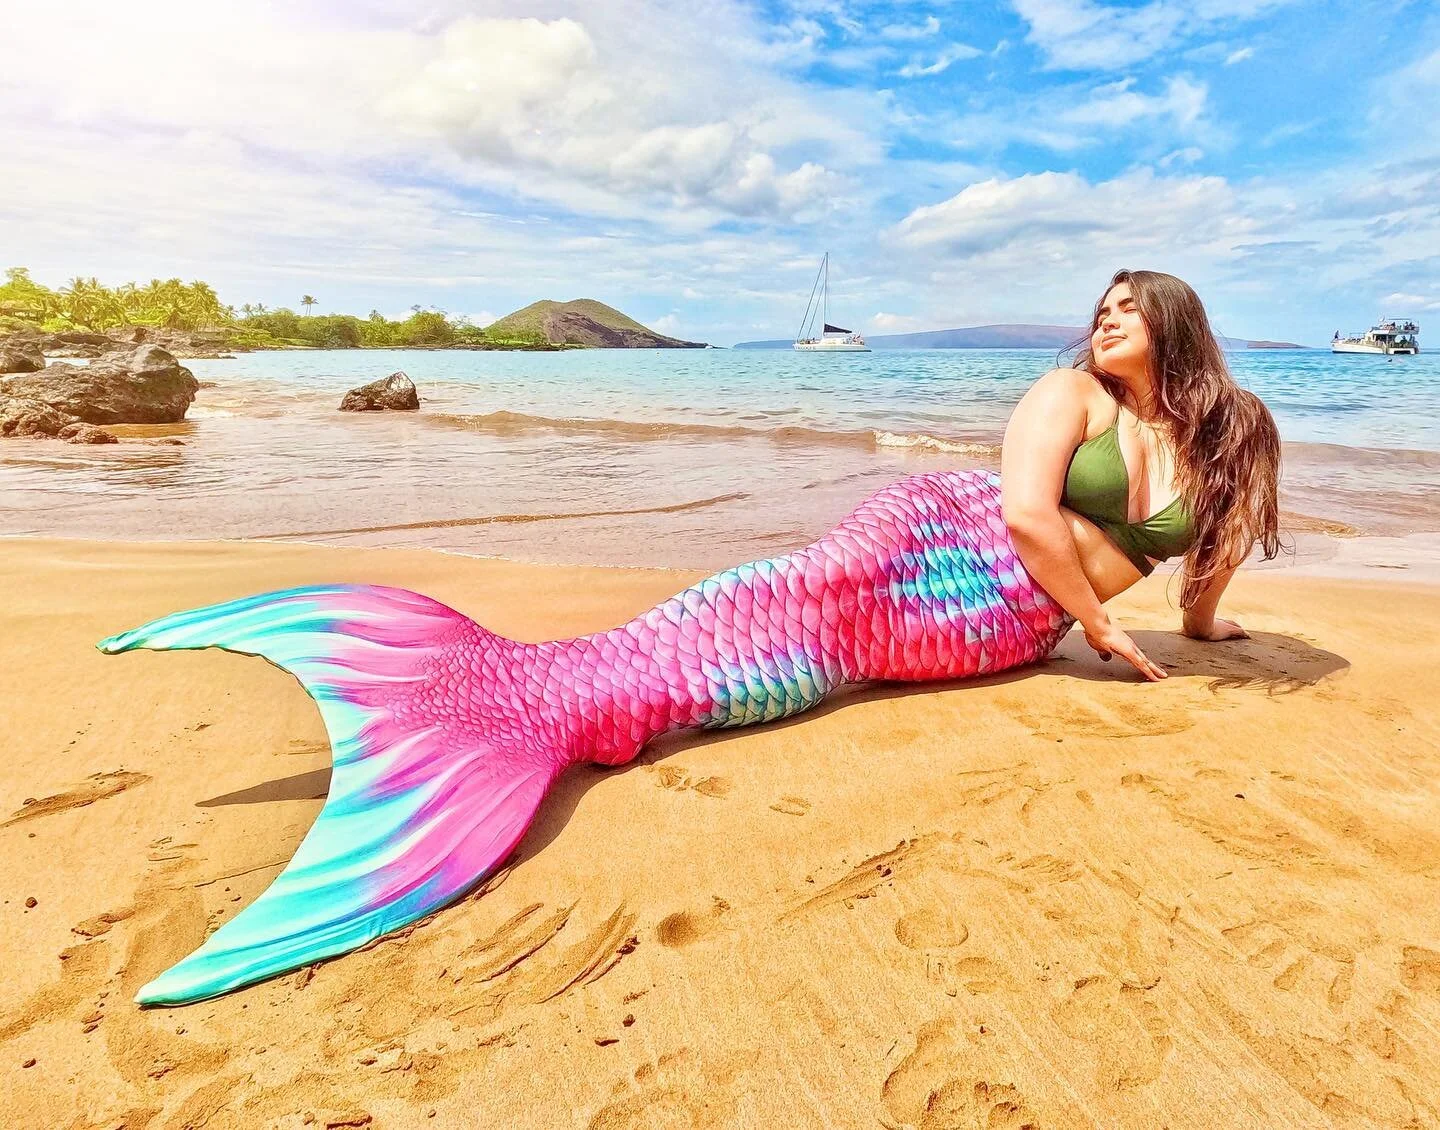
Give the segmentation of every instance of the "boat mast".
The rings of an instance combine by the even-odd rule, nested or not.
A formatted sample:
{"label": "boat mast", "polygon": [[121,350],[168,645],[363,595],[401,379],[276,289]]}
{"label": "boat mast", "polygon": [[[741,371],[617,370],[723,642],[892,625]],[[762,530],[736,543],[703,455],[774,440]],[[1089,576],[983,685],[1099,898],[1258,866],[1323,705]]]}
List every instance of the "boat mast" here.
{"label": "boat mast", "polygon": [[828,260],[828,251],[817,273],[816,279],[812,284],[812,288],[800,329],[796,337],[796,341],[805,340],[807,328],[810,324],[817,290],[820,286],[822,278],[826,273],[826,260]]}
{"label": "boat mast", "polygon": [[822,267],[824,274],[824,286],[822,294],[822,338],[825,329],[828,325],[828,266],[829,254],[827,250],[824,255],[822,263]]}

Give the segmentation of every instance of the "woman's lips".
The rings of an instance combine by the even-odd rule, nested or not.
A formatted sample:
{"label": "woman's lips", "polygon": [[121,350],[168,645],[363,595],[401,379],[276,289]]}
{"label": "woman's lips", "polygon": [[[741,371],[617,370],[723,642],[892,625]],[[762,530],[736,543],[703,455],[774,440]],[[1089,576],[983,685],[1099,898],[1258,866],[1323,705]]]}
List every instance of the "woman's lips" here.
{"label": "woman's lips", "polygon": [[1102,348],[1107,346],[1124,340],[1124,335],[1113,335],[1102,338],[1101,344]]}

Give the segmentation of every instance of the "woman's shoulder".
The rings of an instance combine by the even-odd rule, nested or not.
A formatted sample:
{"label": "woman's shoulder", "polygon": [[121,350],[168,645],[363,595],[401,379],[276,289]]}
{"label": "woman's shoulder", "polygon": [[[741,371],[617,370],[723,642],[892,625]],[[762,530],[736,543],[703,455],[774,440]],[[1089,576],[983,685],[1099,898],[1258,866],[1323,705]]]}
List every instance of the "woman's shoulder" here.
{"label": "woman's shoulder", "polygon": [[1055,367],[1037,380],[1036,385],[1044,384],[1054,388],[1070,390],[1087,395],[1096,391],[1103,391],[1097,379],[1090,373],[1080,369],[1065,367]]}
{"label": "woman's shoulder", "polygon": [[1029,394],[1055,405],[1064,404],[1083,410],[1087,416],[1104,408],[1109,395],[1092,374],[1075,368],[1057,367],[1044,374],[1033,383]]}

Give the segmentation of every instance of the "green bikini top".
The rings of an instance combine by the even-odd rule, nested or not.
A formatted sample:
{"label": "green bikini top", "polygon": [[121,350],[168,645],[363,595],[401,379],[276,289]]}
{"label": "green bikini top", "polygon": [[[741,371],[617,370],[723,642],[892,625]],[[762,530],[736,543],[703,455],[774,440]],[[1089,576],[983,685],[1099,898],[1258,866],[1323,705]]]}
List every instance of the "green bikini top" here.
{"label": "green bikini top", "polygon": [[1129,475],[1119,446],[1118,411],[1116,420],[1105,432],[1082,443],[1076,448],[1068,468],[1061,503],[1095,523],[1121,550],[1143,575],[1149,575],[1154,567],[1149,558],[1164,559],[1185,553],[1194,542],[1193,519],[1183,499],[1178,497],[1158,512],[1139,522],[1127,522],[1129,487]]}

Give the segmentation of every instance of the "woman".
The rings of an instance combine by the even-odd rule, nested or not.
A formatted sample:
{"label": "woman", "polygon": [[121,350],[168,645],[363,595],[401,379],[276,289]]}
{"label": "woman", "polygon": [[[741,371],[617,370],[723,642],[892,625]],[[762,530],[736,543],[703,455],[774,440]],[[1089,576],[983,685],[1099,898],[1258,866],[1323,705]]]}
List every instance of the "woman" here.
{"label": "woman", "polygon": [[1267,560],[1278,552],[1279,437],[1272,419],[1258,398],[1234,384],[1196,292],[1174,275],[1121,269],[1096,305],[1089,341],[1072,368],[1054,369],[1034,385],[1016,406],[1004,438],[1001,479],[1004,517],[1018,554],[1033,579],[1083,627],[1086,640],[1105,660],[1118,653],[1152,681],[1166,675],[1105,612],[1103,604],[1150,572],[1156,559],[1186,554],[1181,599],[1184,635],[1210,641],[1246,637],[1241,626],[1214,614],[1231,575],[1258,541]]}
{"label": "woman", "polygon": [[[505,640],[437,601],[403,590],[357,585],[312,586],[175,614],[101,642],[102,651],[218,647],[263,656],[294,674],[317,701],[332,741],[333,767],[328,801],[292,860],[260,898],[139,993],[142,1004],[183,1004],[356,948],[455,899],[503,862],[520,840],[552,783],[575,762],[623,765],[657,734],[678,728],[737,726],[798,713],[849,683],[964,677],[1014,668],[1044,658],[1078,619],[1093,647],[1125,656],[1150,679],[1164,676],[1104,614],[1102,603],[1150,569],[1150,559],[1189,547],[1184,594],[1187,632],[1211,640],[1241,635],[1239,627],[1213,617],[1224,584],[1257,538],[1274,553],[1278,440],[1264,407],[1230,381],[1199,302],[1179,279],[1138,271],[1120,276],[1098,305],[1091,347],[1077,365],[1044,376],[1017,408],[1004,449],[1005,483],[985,472],[939,472],[905,479],[875,493],[822,538],[789,554],[723,571],[608,632],[536,644]],[[1157,521],[1131,523],[1159,506]]]}

